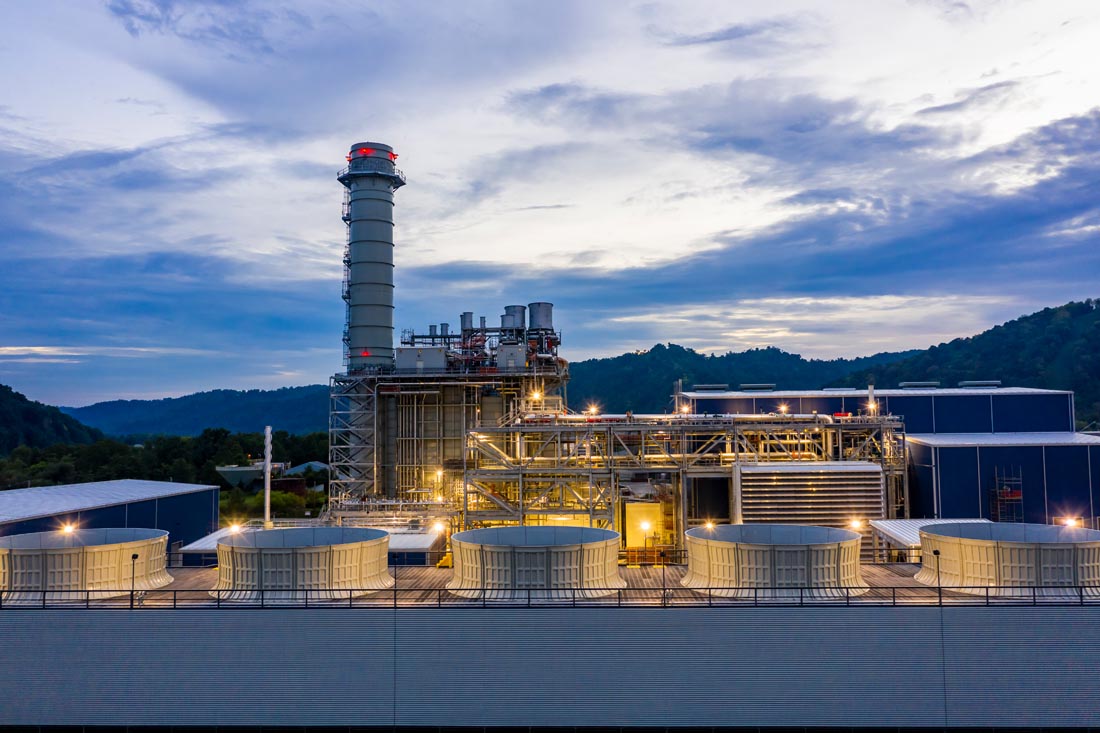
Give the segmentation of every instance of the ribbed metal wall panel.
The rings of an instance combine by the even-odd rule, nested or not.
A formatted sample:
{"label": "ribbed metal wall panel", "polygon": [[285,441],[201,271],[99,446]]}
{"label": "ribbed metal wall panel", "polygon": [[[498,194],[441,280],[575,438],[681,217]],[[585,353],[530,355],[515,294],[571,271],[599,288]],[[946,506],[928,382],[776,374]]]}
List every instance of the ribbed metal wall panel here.
{"label": "ribbed metal wall panel", "polygon": [[911,511],[913,517],[968,518],[991,518],[991,496],[998,474],[1021,477],[1023,494],[1023,521],[1035,523],[1049,523],[1057,517],[1079,517],[1092,527],[1100,514],[1100,448],[1087,446],[966,446],[933,448],[910,442],[908,446]]}
{"label": "ribbed metal wall panel", "polygon": [[888,725],[893,726],[1100,725],[1100,678],[1090,671],[1100,648],[1100,610],[1093,608],[838,608],[766,609],[529,609],[365,611],[361,610],[93,611],[2,611],[0,617],[5,664],[0,665],[0,696],[5,724],[260,725],[666,725]]}
{"label": "ribbed metal wall panel", "polygon": [[1081,517],[1090,522],[1095,514],[1091,497],[1091,482],[1088,446],[1048,446],[1043,449],[1045,459],[1047,512],[1049,517],[1046,521],[1054,521],[1055,517]]}
{"label": "ribbed metal wall panel", "polygon": [[1073,421],[1073,399],[1071,394],[1058,393],[1054,394],[1014,395],[993,395],[993,423],[995,432],[1059,432],[1076,430]]}
{"label": "ribbed metal wall panel", "polygon": [[0,638],[4,639],[0,677],[0,718],[4,724],[92,724],[167,725],[326,724],[389,725],[393,716],[394,613],[358,613],[346,610],[292,611],[41,611],[8,609],[0,612]]}
{"label": "ribbed metal wall panel", "polygon": [[[938,395],[934,399],[935,433],[992,433],[992,395]],[[907,425],[906,429],[910,432],[918,432]]]}
{"label": "ribbed metal wall panel", "polygon": [[988,515],[988,511],[983,512],[983,499],[979,485],[978,449],[973,446],[944,448],[939,446],[933,450],[936,466],[938,516],[942,518],[979,518]]}
{"label": "ribbed metal wall panel", "polygon": [[899,415],[904,418],[905,428],[908,433],[936,433],[932,395],[915,395],[909,396],[891,396],[883,398],[885,402],[883,409],[887,414]]}
{"label": "ribbed metal wall panel", "polygon": [[947,726],[1032,726],[1057,727],[1097,726],[1100,711],[1096,703],[1100,685],[1093,660],[1100,654],[1100,619],[1093,610],[1078,608],[1013,608],[1008,616],[1000,615],[1003,609],[965,608],[943,610],[946,677],[942,685],[947,703]]}

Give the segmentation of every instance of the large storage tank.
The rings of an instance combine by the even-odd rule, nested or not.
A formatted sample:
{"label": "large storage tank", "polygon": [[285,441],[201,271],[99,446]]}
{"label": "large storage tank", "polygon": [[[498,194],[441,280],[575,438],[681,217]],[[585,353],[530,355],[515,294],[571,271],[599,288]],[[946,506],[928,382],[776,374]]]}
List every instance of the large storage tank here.
{"label": "large storage tank", "polygon": [[590,598],[613,594],[625,585],[618,572],[619,533],[609,530],[584,527],[546,527],[515,526],[468,530],[451,536],[454,567],[453,579],[447,586],[452,593],[469,598],[482,598],[500,600],[535,598]]}
{"label": "large storage tank", "polygon": [[530,330],[541,331],[553,331],[553,307],[552,303],[546,302],[535,302],[528,305],[529,313],[529,326]]}
{"label": "large storage tank", "polygon": [[922,583],[969,593],[1003,596],[1060,595],[1100,595],[1100,531],[1074,527],[1037,524],[998,523],[944,523],[920,529],[922,567],[915,578]]}
{"label": "large storage tank", "polygon": [[127,595],[131,590],[144,591],[160,588],[173,582],[166,570],[168,532],[162,530],[134,528],[107,528],[18,534],[0,538],[0,596],[3,603],[81,601]]}
{"label": "large storage tank", "polygon": [[364,595],[394,586],[394,580],[388,571],[389,534],[382,530],[365,528],[308,527],[251,531],[227,536],[218,542],[218,582],[210,594],[222,600],[249,601],[332,600]]}
{"label": "large storage tank", "polygon": [[859,560],[861,537],[855,531],[806,525],[764,524],[741,524],[692,528],[685,533],[689,569],[681,582],[684,586],[720,596],[751,598],[834,598],[865,593],[868,587],[861,579]]}

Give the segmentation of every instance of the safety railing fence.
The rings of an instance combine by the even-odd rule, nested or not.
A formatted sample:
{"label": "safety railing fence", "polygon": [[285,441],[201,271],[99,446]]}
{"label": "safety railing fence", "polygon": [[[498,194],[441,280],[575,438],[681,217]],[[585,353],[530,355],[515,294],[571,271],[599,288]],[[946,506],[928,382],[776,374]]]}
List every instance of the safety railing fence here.
{"label": "safety railing fence", "polygon": [[560,607],[589,607],[600,608],[791,607],[1034,606],[1100,606],[1100,586],[1012,587],[917,587],[911,586],[856,588],[741,587],[687,588],[678,585],[640,588],[466,589],[414,588],[315,590],[186,590],[0,591],[0,611],[22,611],[39,609],[82,610],[163,610],[167,609],[230,610],[307,608],[326,609],[353,608],[368,609]]}

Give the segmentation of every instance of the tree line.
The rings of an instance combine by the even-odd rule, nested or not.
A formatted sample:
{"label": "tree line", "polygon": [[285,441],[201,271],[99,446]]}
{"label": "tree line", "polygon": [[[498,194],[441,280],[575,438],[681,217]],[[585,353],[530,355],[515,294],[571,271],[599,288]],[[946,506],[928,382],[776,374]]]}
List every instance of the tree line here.
{"label": "tree line", "polygon": [[[222,488],[222,517],[242,520],[262,515],[262,492],[231,487],[216,471],[217,466],[246,464],[263,458],[263,433],[235,433],[219,428],[206,430],[194,437],[166,436],[126,436],[121,439],[102,439],[90,444],[61,443],[43,447],[20,445],[0,460],[0,489],[8,489],[122,479],[139,479],[215,485]],[[273,435],[273,461],[297,465],[311,461],[327,462],[328,436],[322,432],[299,435],[277,430]],[[279,516],[317,516],[327,496],[327,491],[278,490],[272,492],[272,511]],[[303,476],[305,486],[327,485],[327,472],[308,471]]]}

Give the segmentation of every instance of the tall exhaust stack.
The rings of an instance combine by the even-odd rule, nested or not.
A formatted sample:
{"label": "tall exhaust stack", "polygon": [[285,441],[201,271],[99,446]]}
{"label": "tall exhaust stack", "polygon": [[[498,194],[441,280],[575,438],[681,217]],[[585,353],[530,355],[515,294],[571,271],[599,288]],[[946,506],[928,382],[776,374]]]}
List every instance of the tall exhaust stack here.
{"label": "tall exhaust stack", "polygon": [[348,225],[348,238],[345,256],[345,281],[343,297],[347,303],[347,319],[344,340],[349,373],[371,368],[386,369],[393,366],[394,353],[393,336],[393,270],[394,266],[393,219],[394,192],[405,183],[404,175],[394,166],[397,156],[389,145],[371,142],[353,144],[347,157],[348,167],[337,178],[347,188],[343,218]]}

